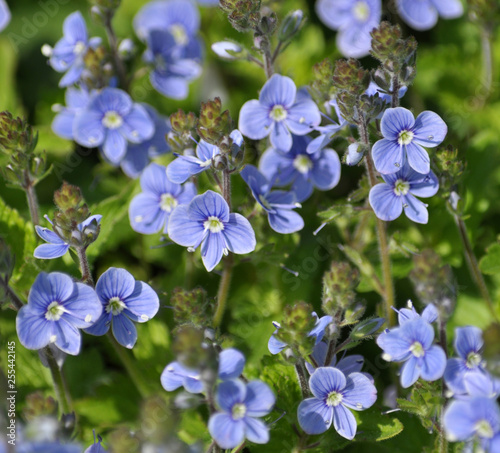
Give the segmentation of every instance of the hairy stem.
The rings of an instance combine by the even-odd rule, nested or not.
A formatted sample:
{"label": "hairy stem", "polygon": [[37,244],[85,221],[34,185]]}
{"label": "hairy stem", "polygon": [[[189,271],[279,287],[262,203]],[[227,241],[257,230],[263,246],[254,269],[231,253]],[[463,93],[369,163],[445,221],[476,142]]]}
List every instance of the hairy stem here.
{"label": "hairy stem", "polygon": [[26,194],[30,213],[31,220],[34,225],[39,225],[39,208],[37,195],[34,187],[34,183],[32,179],[28,170],[25,170],[24,175],[24,179],[23,188]]}
{"label": "hairy stem", "polygon": [[113,12],[109,10],[105,12],[105,16],[104,23],[113,61],[113,64],[117,75],[120,82],[121,87],[124,91],[128,91],[129,80],[126,74],[126,70],[123,62],[119,55],[118,48],[118,43],[117,38],[112,25]]}
{"label": "hairy stem", "polygon": [[76,250],[80,264],[80,268],[82,276],[82,282],[90,286],[94,287],[94,282],[90,271],[90,267],[86,255],[86,249],[83,247],[77,247]]}
{"label": "hairy stem", "polygon": [[59,366],[50,348],[48,347],[43,348],[43,353],[46,358],[53,382],[57,400],[59,405],[59,412],[61,416],[67,415],[73,413],[71,398],[63,372]]}
{"label": "hairy stem", "polygon": [[394,108],[398,107],[400,103],[399,102],[399,91],[401,87],[399,78],[398,74],[394,74],[392,78],[391,100],[391,107]]}
{"label": "hairy stem", "polygon": [[299,385],[300,385],[303,398],[307,398],[310,394],[305,364],[304,360],[300,357],[297,356],[297,361],[295,365],[295,369],[297,374]]}

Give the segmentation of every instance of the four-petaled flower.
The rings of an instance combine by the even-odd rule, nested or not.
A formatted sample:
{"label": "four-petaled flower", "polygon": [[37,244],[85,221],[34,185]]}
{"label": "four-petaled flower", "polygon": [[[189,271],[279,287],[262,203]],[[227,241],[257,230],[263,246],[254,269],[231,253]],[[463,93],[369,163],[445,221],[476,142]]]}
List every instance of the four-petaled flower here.
{"label": "four-petaled flower", "polygon": [[436,194],[439,188],[439,183],[437,178],[432,171],[425,175],[415,172],[407,163],[399,171],[393,174],[382,175],[385,182],[376,185],[370,190],[369,197],[370,204],[378,218],[387,221],[392,221],[399,217],[404,210],[406,216],[411,220],[418,223],[425,224],[428,222],[428,214],[427,205],[420,201],[415,197],[430,197]]}
{"label": "four-petaled flower", "polygon": [[417,30],[427,30],[433,27],[437,22],[439,16],[445,19],[452,19],[460,17],[463,13],[463,7],[460,0],[396,0],[396,6],[401,17],[408,25]]}
{"label": "four-petaled flower", "polygon": [[423,147],[436,147],[443,141],[447,133],[447,126],[440,116],[430,111],[424,111],[415,119],[411,111],[401,107],[386,109],[381,121],[381,131],[384,138],[376,142],[372,149],[372,156],[376,169],[383,174],[392,174],[400,170],[406,161],[416,172],[426,175],[430,172],[430,161],[428,153]]}
{"label": "four-petaled flower", "polygon": [[170,216],[168,227],[168,234],[171,240],[180,245],[188,247],[193,252],[201,243],[201,253],[203,262],[207,270],[211,271],[220,261],[223,255],[230,251],[237,254],[244,254],[252,252],[255,248],[256,244],[255,234],[248,220],[240,214],[230,212],[228,204],[221,195],[209,190],[205,194],[194,197],[189,205],[179,205]]}
{"label": "four-petaled flower", "polygon": [[245,438],[254,443],[263,444],[269,442],[269,429],[259,418],[268,414],[274,405],[275,397],[268,385],[260,381],[252,381],[246,384],[238,380],[229,380],[219,384],[216,394],[216,401],[220,411],[213,414],[209,419],[208,428],[211,435],[220,447],[224,449],[232,449],[239,445]]}
{"label": "four-petaled flower", "polygon": [[308,434],[320,434],[329,429],[333,422],[334,428],[341,436],[350,440],[354,438],[357,428],[357,423],[349,408],[358,411],[367,409],[375,403],[377,396],[377,390],[368,377],[358,372],[354,372],[346,376],[339,369],[331,367],[318,367],[309,380],[309,387],[314,396],[301,402],[298,408],[298,421],[303,430]]}
{"label": "four-petaled flower", "polygon": [[384,351],[384,359],[388,361],[404,362],[401,373],[401,384],[403,388],[409,387],[415,383],[419,377],[427,381],[433,381],[442,377],[446,366],[446,356],[441,346],[433,345],[434,335],[434,330],[428,322],[420,317],[406,321],[399,327],[387,330],[376,339],[377,343]]}
{"label": "four-petaled flower", "polygon": [[94,335],[104,335],[109,329],[111,324],[114,337],[124,347],[131,348],[135,345],[137,338],[137,332],[134,322],[143,323],[154,317],[159,308],[159,300],[155,291],[147,284],[136,280],[128,271],[111,267],[102,274],[96,285],[96,292],[102,305],[102,314],[92,327],[85,329],[87,333]]}
{"label": "four-petaled flower", "polygon": [[309,98],[305,96],[297,96],[297,91],[294,81],[288,77],[275,74],[265,83],[260,93],[259,100],[251,100],[245,103],[241,109],[239,120],[239,129],[243,135],[255,140],[263,139],[270,134],[271,146],[284,152],[288,152],[292,146],[292,133],[296,135],[306,135],[321,123],[321,117],[317,105]]}
{"label": "four-petaled flower", "polygon": [[82,283],[76,283],[68,276],[57,271],[49,274],[42,272],[37,276],[28,296],[28,304],[23,306],[19,311],[16,320],[17,333],[21,342],[26,348],[38,350],[52,343],[67,354],[78,355],[81,345],[81,334],[79,329],[87,328],[97,321],[102,311],[102,307],[94,290],[90,287]]}
{"label": "four-petaled flower", "polygon": [[193,199],[196,194],[196,187],[193,183],[189,182],[183,185],[173,183],[167,178],[166,167],[153,163],[144,170],[141,176],[140,180],[142,192],[134,197],[129,207],[129,217],[132,228],[136,231],[143,234],[153,234],[160,231],[167,232],[168,219],[176,207],[181,204],[187,204]]}
{"label": "four-petaled flower", "polygon": [[257,201],[267,213],[269,223],[272,229],[279,233],[286,234],[292,233],[301,230],[304,226],[304,222],[301,216],[292,210],[301,206],[296,201],[296,195],[292,192],[287,192],[279,190],[271,191],[272,185],[265,176],[260,173],[254,165],[247,165],[240,173],[243,178],[250,188],[254,197]]}

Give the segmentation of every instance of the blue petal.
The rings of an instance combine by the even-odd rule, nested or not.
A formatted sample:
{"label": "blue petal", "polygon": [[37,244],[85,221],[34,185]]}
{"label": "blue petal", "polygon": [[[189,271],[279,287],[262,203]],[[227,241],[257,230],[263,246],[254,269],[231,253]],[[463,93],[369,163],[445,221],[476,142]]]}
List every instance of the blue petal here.
{"label": "blue petal", "polygon": [[107,87],[91,98],[87,108],[91,110],[95,110],[100,112],[103,114],[110,111],[117,112],[123,119],[129,114],[133,107],[133,102],[130,96],[125,92],[117,88],[111,88]]}
{"label": "blue petal", "polygon": [[372,148],[372,156],[376,169],[383,174],[391,174],[396,172],[403,166],[403,148],[396,140],[382,139],[377,141]]}
{"label": "blue petal", "polygon": [[115,165],[120,163],[126,153],[127,147],[127,142],[125,138],[121,134],[118,130],[114,130],[108,129],[105,140],[102,148],[105,155],[111,163]]}
{"label": "blue petal", "polygon": [[271,126],[271,132],[270,137],[271,145],[278,150],[283,152],[287,152],[291,149],[292,145],[292,135],[288,129],[285,121],[278,122],[274,122]]}
{"label": "blue petal", "polygon": [[268,385],[261,381],[256,380],[248,382],[247,386],[247,392],[245,400],[245,404],[247,409],[247,415],[250,417],[263,417],[270,413],[275,403],[276,397]]}
{"label": "blue petal", "polygon": [[48,345],[52,334],[51,322],[46,320],[44,316],[33,311],[31,305],[24,305],[19,311],[16,318],[16,328],[19,339],[22,345],[29,349],[40,349]]}
{"label": "blue petal", "polygon": [[332,391],[339,392],[345,388],[346,384],[346,378],[340,370],[330,367],[318,367],[310,378],[309,383],[310,389],[314,396],[320,399],[325,399]]}
{"label": "blue petal", "polygon": [[155,130],[154,123],[145,108],[139,104],[134,104],[129,114],[123,118],[123,124],[120,131],[123,133],[127,140],[133,143],[139,143],[152,138]]}
{"label": "blue petal", "polygon": [[134,321],[142,323],[147,321],[155,316],[159,309],[159,299],[157,293],[147,284],[140,281],[136,281],[134,291],[123,300],[127,307],[126,311],[127,315],[134,319]]}
{"label": "blue petal", "polygon": [[310,173],[310,178],[315,187],[321,190],[330,190],[338,184],[341,174],[341,164],[338,155],[334,150],[326,149],[321,153],[321,157],[317,160],[314,163]]}
{"label": "blue petal", "polygon": [[269,223],[272,229],[277,232],[281,234],[290,234],[302,230],[304,226],[304,221],[302,217],[297,213],[291,210],[281,209],[276,209],[275,213],[268,213],[268,217]]}
{"label": "blue petal", "polygon": [[317,320],[315,325],[313,329],[309,332],[308,336],[312,336],[316,337],[316,345],[320,342],[324,336],[325,330],[331,323],[333,319],[332,316],[327,315],[320,318],[319,319],[317,315],[314,311],[312,314]]}
{"label": "blue petal", "polygon": [[153,163],[146,168],[141,176],[140,182],[143,192],[148,192],[155,195],[155,196],[159,197],[169,191],[167,188],[169,182],[167,178],[166,167]]}
{"label": "blue petal", "polygon": [[440,16],[445,19],[453,19],[459,17],[463,14],[463,6],[460,0],[432,0],[432,2],[437,9]]}
{"label": "blue petal", "polygon": [[230,220],[229,213],[229,206],[222,196],[214,191],[208,190],[203,194],[195,197],[189,205],[189,219],[202,222],[211,216],[215,216],[224,223],[229,222]]}
{"label": "blue petal", "polygon": [[239,114],[239,119],[238,128],[243,135],[254,140],[264,139],[270,133],[272,124],[273,122],[269,115],[270,112],[268,107],[256,100],[252,100],[246,102],[242,107]]}
{"label": "blue petal", "polygon": [[401,197],[395,194],[392,186],[388,184],[383,183],[375,185],[370,191],[369,196],[369,202],[377,217],[382,220],[389,221],[395,220],[397,218],[401,215],[403,208],[403,203]]}
{"label": "blue petal", "polygon": [[469,370],[466,366],[464,359],[452,358],[447,361],[443,376],[446,384],[449,389],[455,394],[462,394],[466,393],[466,390],[464,382],[464,378]]}
{"label": "blue petal", "polygon": [[372,28],[376,28],[377,24],[373,24],[366,27],[352,26],[343,28],[338,32],[336,42],[338,49],[344,56],[352,58],[360,58],[369,54],[371,47],[371,37],[370,32]]}
{"label": "blue petal", "polygon": [[225,242],[224,237],[221,233],[212,233],[210,231],[202,243],[201,250],[201,254],[203,263],[208,272],[212,271],[217,265],[221,260],[224,253],[225,246]]}
{"label": "blue petal", "polygon": [[33,254],[35,258],[42,259],[52,259],[60,257],[66,254],[69,248],[69,245],[64,243],[60,245],[50,244],[43,244],[39,246],[35,249]]}
{"label": "blue petal", "polygon": [[194,377],[189,376],[184,379],[183,384],[184,387],[187,392],[192,393],[194,394],[203,392],[203,380],[202,382],[199,376],[195,377]]}
{"label": "blue petal", "polygon": [[321,123],[321,116],[318,108],[315,102],[310,99],[304,99],[296,103],[289,109],[286,121],[288,127],[293,134],[300,135],[304,135],[309,133]]}
{"label": "blue petal", "polygon": [[112,322],[112,330],[113,334],[116,339],[121,345],[130,349],[134,346],[137,340],[137,332],[136,328],[134,324],[129,318],[122,314],[113,316]]}
{"label": "blue petal", "polygon": [[192,200],[197,194],[197,189],[194,183],[188,182],[190,183],[185,183],[182,187],[182,191],[179,195],[177,199],[178,203],[181,204],[189,204]]}
{"label": "blue petal", "polygon": [[377,390],[371,381],[364,375],[358,372],[355,372],[348,375],[346,379],[346,386],[342,393],[343,395],[342,404],[354,410],[364,410],[372,406],[375,402],[377,398]]}
{"label": "blue petal", "polygon": [[201,139],[198,144],[196,148],[196,154],[200,161],[205,162],[209,161],[215,156],[220,154],[220,149],[216,146],[209,143],[202,139]]}
{"label": "blue petal", "polygon": [[104,310],[101,317],[91,326],[83,330],[87,333],[96,336],[101,336],[107,333],[110,327],[111,322],[112,318],[112,313],[107,313]]}
{"label": "blue petal", "polygon": [[467,392],[470,396],[474,397],[478,396],[481,397],[496,398],[497,394],[495,387],[494,382],[491,376],[480,371],[471,371],[463,375],[463,382]]}
{"label": "blue petal", "polygon": [[276,335],[271,335],[271,336],[268,342],[268,348],[270,352],[270,353],[274,355],[280,353],[287,345],[287,344],[279,340],[274,336]]}
{"label": "blue petal", "polygon": [[55,134],[61,137],[69,140],[73,140],[73,126],[76,115],[74,111],[70,111],[69,109],[64,109],[56,115],[52,123],[51,127]]}
{"label": "blue petal", "polygon": [[234,404],[243,404],[245,400],[247,393],[247,389],[244,383],[238,379],[234,379],[221,382],[217,387],[216,396],[216,401],[218,405],[223,411],[231,413]]}
{"label": "blue petal", "polygon": [[478,327],[472,326],[468,326],[464,327],[459,327],[455,329],[455,339],[454,343],[455,349],[460,356],[465,360],[471,352],[478,353],[482,348],[484,343],[482,336],[482,331]]}
{"label": "blue petal", "polygon": [[166,76],[162,74],[157,71],[152,71],[150,74],[150,80],[153,87],[160,93],[169,98],[177,100],[182,100],[186,98],[188,94],[189,90],[188,82],[185,78],[174,76]]}
{"label": "blue petal", "polygon": [[402,197],[403,201],[403,205],[405,214],[409,219],[417,223],[424,224],[428,223],[428,213],[426,205],[422,202],[410,194],[406,194],[408,195]]}
{"label": "blue petal", "polygon": [[75,141],[81,145],[90,148],[96,147],[102,144],[106,136],[104,127],[102,123],[103,115],[101,112],[85,109],[80,111],[79,111],[75,118],[73,129],[73,136]]}
{"label": "blue petal", "polygon": [[76,83],[80,80],[82,74],[84,69],[84,64],[78,61],[72,65],[62,78],[59,83],[59,87],[67,87]]}
{"label": "blue petal", "polygon": [[402,107],[397,107],[395,108],[390,108],[386,109],[380,124],[382,134],[386,140],[387,139],[395,141],[399,138],[399,134],[403,131],[408,131],[412,130],[415,123],[414,117],[410,110]]}
{"label": "blue petal", "polygon": [[245,358],[243,354],[239,351],[233,348],[229,348],[222,351],[219,356],[219,360],[218,375],[221,380],[225,380],[238,378],[242,374],[245,364]]}
{"label": "blue petal", "polygon": [[143,234],[153,234],[158,232],[164,228],[167,220],[167,213],[160,208],[159,198],[149,193],[141,193],[134,197],[129,206],[129,218],[131,226],[133,230]]}
{"label": "blue petal", "polygon": [[234,420],[230,415],[223,413],[215,413],[209,418],[208,429],[210,434],[220,447],[224,449],[231,449],[236,447],[245,439],[245,424],[243,420]]}
{"label": "blue petal", "polygon": [[412,0],[397,0],[396,4],[401,18],[409,25],[416,30],[420,30],[421,31],[430,29],[437,23],[438,17],[438,12],[430,0],[422,0],[418,1]]}
{"label": "blue petal", "polygon": [[350,373],[358,373],[361,371],[364,361],[363,356],[359,355],[353,355],[349,356],[346,356],[338,361],[338,363],[334,366],[343,372],[345,376],[349,377]]}
{"label": "blue petal", "polygon": [[135,178],[139,177],[150,161],[150,157],[147,148],[140,145],[130,145],[127,147],[127,151],[124,157],[120,163],[122,169],[127,176],[131,178]]}
{"label": "blue petal", "polygon": [[185,378],[191,376],[199,375],[199,372],[194,370],[189,370],[187,369],[177,362],[172,362],[166,366],[161,375],[161,383],[164,389],[168,391],[173,391],[182,386]]}
{"label": "blue petal", "polygon": [[423,175],[427,175],[430,171],[430,159],[427,151],[421,146],[415,142],[414,144],[413,142],[405,146],[405,148],[408,164],[418,173]]}
{"label": "blue petal", "polygon": [[414,132],[414,142],[426,147],[435,147],[442,143],[446,136],[447,132],[447,126],[440,116],[433,112],[429,111],[424,111],[416,118],[413,130]]}
{"label": "blue petal", "polygon": [[0,0],[0,31],[4,30],[9,23],[11,19],[11,14],[9,9],[7,5],[4,0]]}
{"label": "blue petal", "polygon": [[299,405],[297,412],[298,421],[302,429],[308,434],[320,434],[325,432],[331,426],[333,419],[333,410],[331,406],[327,406],[324,401],[316,398],[309,398],[302,401]]}
{"label": "blue petal", "polygon": [[229,221],[224,225],[224,229],[221,233],[225,240],[225,244],[230,251],[237,254],[244,254],[252,252],[256,246],[256,241],[255,234],[249,221],[241,215],[236,213],[229,214]]}
{"label": "blue petal", "polygon": [[346,408],[341,404],[333,408],[333,413],[334,419],[333,421],[335,430],[343,437],[347,439],[352,440],[356,433],[357,427],[357,423],[352,413]]}
{"label": "blue petal", "polygon": [[438,310],[437,309],[433,304],[430,304],[426,306],[426,307],[423,311],[421,317],[429,323],[433,323],[438,318],[439,314]]}
{"label": "blue petal", "polygon": [[204,236],[204,229],[203,224],[198,221],[193,221],[189,219],[188,214],[189,207],[186,205],[181,205],[176,207],[176,208],[170,216],[168,223],[168,235],[172,241],[180,245],[188,247],[197,247]]}
{"label": "blue petal", "polygon": [[249,417],[245,417],[243,420],[245,424],[245,437],[250,441],[254,443],[261,444],[265,444],[269,442],[269,428],[261,421],[257,419]]}
{"label": "blue petal", "polygon": [[417,318],[408,322],[407,322],[399,329],[401,336],[407,340],[410,345],[417,340],[423,346],[424,350],[428,350],[431,346],[434,339],[434,331],[432,327],[428,322],[421,318]]}
{"label": "blue petal", "polygon": [[401,361],[406,359],[410,353],[410,347],[413,341],[409,341],[406,337],[401,334],[401,328],[396,328],[387,332],[383,332],[378,336],[376,341],[379,347],[389,356],[386,360],[393,361]]}
{"label": "blue petal", "polygon": [[264,152],[259,161],[259,170],[269,181],[273,181],[277,176],[278,180],[273,184],[279,186],[283,186],[291,183],[296,175],[296,170],[293,166],[293,156],[290,154],[284,154],[273,148],[269,148]]}
{"label": "blue petal", "polygon": [[[271,109],[275,105],[280,105],[288,109],[294,104],[296,97],[296,88],[295,84],[291,78],[277,74],[274,74],[265,84],[262,89],[259,96],[259,100],[261,104]],[[241,132],[245,135],[243,131]]]}
{"label": "blue petal", "polygon": [[424,176],[413,171],[414,179],[408,179],[408,182],[410,182],[410,192],[414,195],[420,197],[430,197],[435,195],[439,189],[439,181],[435,174],[431,171],[430,173]]}
{"label": "blue petal", "polygon": [[88,39],[87,32],[86,24],[84,19],[82,15],[78,10],[68,16],[64,21],[63,25],[63,29],[64,37],[71,43],[75,44],[80,41],[84,42],[86,44]]}
{"label": "blue petal", "polygon": [[107,305],[110,299],[117,296],[122,301],[132,294],[135,288],[135,279],[129,272],[124,269],[122,269],[111,267],[101,275],[96,285],[96,291],[102,302]]}
{"label": "blue petal", "polygon": [[32,307],[32,311],[45,315],[48,305],[54,301],[63,304],[66,300],[70,298],[73,293],[75,285],[71,278],[65,274],[57,272],[53,272],[49,274],[42,272],[37,277],[31,288],[28,298],[28,304]]}
{"label": "blue petal", "polygon": [[241,176],[253,192],[254,197],[258,200],[258,195],[263,195],[268,192],[270,188],[268,179],[254,166],[249,164],[247,164],[240,173]]}
{"label": "blue petal", "polygon": [[412,355],[403,365],[401,371],[401,385],[403,388],[407,388],[414,384],[418,379],[420,375],[419,361],[416,357]]}
{"label": "blue petal", "polygon": [[90,98],[89,92],[84,87],[77,88],[71,87],[66,90],[65,97],[66,106],[74,111],[84,108],[88,105]]}
{"label": "blue petal", "polygon": [[90,216],[79,224],[77,225],[78,231],[82,232],[89,226],[93,223],[95,223],[99,225],[102,218],[102,215],[94,215]]}
{"label": "blue petal", "polygon": [[314,188],[313,184],[302,175],[298,175],[293,183],[292,188],[296,196],[297,201],[302,203],[310,197],[312,193]]}
{"label": "blue petal", "polygon": [[445,370],[446,364],[446,354],[440,346],[434,345],[430,349],[426,351],[422,361],[421,367],[420,374],[423,379],[427,381],[433,381],[441,378]]}
{"label": "blue petal", "polygon": [[69,322],[74,326],[78,328],[85,328],[89,327],[101,317],[103,307],[94,289],[84,284],[77,282],[72,296],[64,302],[64,307],[68,313],[64,313],[61,318]]}
{"label": "blue petal", "polygon": [[352,5],[350,2],[343,1],[343,2],[328,0],[318,0],[316,4],[316,12],[321,21],[328,27],[334,30],[338,30],[342,26],[348,23],[352,20],[352,15],[351,11]]}
{"label": "blue petal", "polygon": [[178,156],[175,160],[170,163],[167,168],[167,175],[169,180],[175,183],[180,184],[184,183],[188,178],[192,176],[200,173],[208,169],[209,167],[203,167],[198,159],[191,156]]}
{"label": "blue petal", "polygon": [[79,330],[74,326],[68,322],[67,323],[62,317],[59,321],[55,322],[55,330],[57,331],[56,336],[55,345],[64,352],[71,355],[78,355],[80,351],[81,345],[81,334]]}

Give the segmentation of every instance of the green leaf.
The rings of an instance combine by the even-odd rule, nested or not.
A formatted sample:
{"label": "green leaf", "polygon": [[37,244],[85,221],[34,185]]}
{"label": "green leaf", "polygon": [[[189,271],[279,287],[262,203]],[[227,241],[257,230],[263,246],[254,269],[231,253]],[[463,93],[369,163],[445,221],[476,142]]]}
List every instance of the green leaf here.
{"label": "green leaf", "polygon": [[389,439],[397,435],[403,431],[403,425],[399,419],[390,415],[392,414],[385,415],[378,409],[372,407],[371,409],[359,412],[352,412],[358,422],[358,433],[356,436],[356,441],[381,441]]}
{"label": "green leaf", "polygon": [[479,265],[480,269],[484,274],[493,275],[500,273],[500,243],[496,243],[491,245],[487,249],[487,254],[480,259]]}

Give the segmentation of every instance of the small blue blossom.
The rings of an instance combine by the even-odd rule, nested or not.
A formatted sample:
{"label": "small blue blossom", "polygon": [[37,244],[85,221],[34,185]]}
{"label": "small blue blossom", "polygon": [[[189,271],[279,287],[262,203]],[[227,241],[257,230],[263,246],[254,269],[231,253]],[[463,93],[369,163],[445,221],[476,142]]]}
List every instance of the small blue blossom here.
{"label": "small blue blossom", "polygon": [[[63,240],[58,234],[51,230],[37,225],[35,227],[37,234],[49,244],[43,244],[37,247],[34,252],[34,257],[40,259],[52,259],[60,257],[66,254],[71,245]],[[90,227],[93,233],[98,227],[102,218],[102,215],[94,215],[89,217],[84,221],[77,225],[77,231],[81,233],[81,237],[75,237],[75,240],[80,240],[81,238],[86,236],[86,229]],[[49,218],[45,218],[53,225]]]}
{"label": "small blue blossom", "polygon": [[81,334],[79,329],[88,328],[101,316],[102,308],[95,291],[90,287],[81,283],[74,283],[70,277],[64,274],[56,272],[48,274],[42,272],[37,276],[28,296],[28,304],[23,306],[19,311],[16,320],[17,333],[21,342],[26,348],[38,350],[52,343],[67,354],[78,355],[81,345]]}
{"label": "small blue blossom", "polygon": [[[315,319],[315,325],[313,329],[307,335],[316,339],[315,344],[317,345],[320,343],[324,336],[326,328],[330,325],[333,319],[331,316],[327,315],[320,318],[318,316],[315,312],[312,312],[312,315]],[[288,345],[275,337],[276,334],[281,327],[278,322],[272,322],[276,329],[269,339],[268,344],[268,348],[272,355],[277,354],[281,352]]]}
{"label": "small blue blossom", "polygon": [[462,16],[463,12],[462,2],[458,0],[396,0],[396,5],[400,16],[408,25],[416,30],[427,30],[435,26],[438,20],[438,15],[445,19],[454,19]]}
{"label": "small blue blossom", "polygon": [[293,145],[288,153],[284,153],[274,148],[269,148],[262,156],[259,162],[259,170],[270,180],[275,181],[275,186],[285,186],[291,184],[298,202],[302,202],[310,197],[315,187],[320,190],[329,190],[336,186],[340,180],[341,168],[340,160],[337,153],[332,149],[322,149],[313,154],[306,152],[311,139],[307,137],[293,136]]}
{"label": "small blue blossom", "polygon": [[93,95],[86,107],[79,111],[75,119],[73,130],[75,141],[81,145],[91,148],[101,146],[105,157],[114,165],[119,164],[126,154],[128,142],[139,143],[152,137],[154,133],[154,123],[143,106],[133,102],[129,95],[120,89],[112,88],[104,88],[102,91]]}
{"label": "small blue blossom", "polygon": [[210,144],[202,139],[201,139],[196,147],[196,156],[174,154],[178,157],[168,165],[167,170],[168,178],[173,182],[180,184],[185,182],[190,177],[207,170],[212,167],[213,159],[220,154],[220,150],[217,146]]}
{"label": "small blue blossom", "polygon": [[381,17],[381,0],[319,0],[316,4],[316,11],[320,19],[325,25],[334,30],[338,30],[337,37],[337,46],[341,53],[347,57],[358,58],[368,55],[371,48],[371,37],[370,33],[373,29],[378,27]]}
{"label": "small blue blossom", "polygon": [[426,175],[430,172],[430,161],[428,153],[423,147],[436,147],[443,141],[447,133],[447,126],[438,114],[430,111],[424,111],[415,119],[411,111],[401,107],[386,109],[381,121],[381,131],[384,138],[376,142],[372,149],[372,156],[376,169],[383,174],[390,174],[398,172],[406,161],[416,172]]}
{"label": "small blue blossom", "polygon": [[369,197],[370,204],[378,218],[387,221],[392,221],[399,217],[404,210],[406,216],[411,220],[417,223],[426,224],[428,221],[428,216],[427,205],[420,201],[415,197],[430,197],[436,194],[439,188],[439,183],[437,178],[432,171],[425,175],[415,172],[407,163],[397,173],[382,175],[385,182],[376,185],[370,190]]}
{"label": "small blue blossom", "polygon": [[444,373],[444,379],[448,388],[455,394],[463,394],[467,392],[465,384],[465,376],[470,373],[486,373],[484,366],[484,362],[481,355],[481,351],[484,343],[482,337],[482,330],[473,326],[467,326],[465,327],[459,327],[455,329],[455,335],[454,346],[459,358],[449,358]]}
{"label": "small blue blossom", "polygon": [[[329,364],[325,364],[328,350],[328,346],[326,342],[321,341],[316,344],[313,350],[312,355],[318,367],[334,367],[340,370],[346,376],[354,372],[361,372],[364,361],[363,356],[357,355],[343,356],[337,363],[337,358],[334,354]],[[316,369],[315,365],[306,362],[306,367],[309,373],[313,374]],[[364,374],[370,379],[373,380],[368,374]]]}
{"label": "small blue blossom", "polygon": [[269,428],[259,419],[271,411],[275,402],[275,397],[268,385],[260,381],[252,381],[246,384],[238,380],[229,380],[219,384],[216,393],[216,401],[220,411],[212,414],[209,420],[208,427],[210,434],[220,447],[224,449],[232,449],[242,443],[245,438],[252,442],[263,445],[269,441]]}
{"label": "small blue blossom", "polygon": [[230,251],[237,254],[246,254],[251,252],[255,249],[256,243],[255,234],[248,220],[240,214],[230,213],[228,204],[221,195],[209,190],[202,195],[195,196],[189,205],[179,205],[171,215],[168,225],[168,235],[172,241],[193,251],[201,244],[201,250],[202,260],[208,272],[212,271],[222,258],[222,256]]}
{"label": "small blue blossom", "polygon": [[11,18],[11,14],[7,4],[6,4],[5,0],[0,0],[0,32],[5,29],[10,22]]}
{"label": "small blue blossom", "polygon": [[[379,87],[377,83],[373,81],[371,81],[365,93],[370,96],[374,96],[378,93],[379,97],[387,104],[390,104],[392,100],[392,95],[391,95],[385,91],[380,87]],[[404,85],[400,87],[398,94],[398,98],[400,99],[407,93],[408,87]],[[392,82],[391,84],[391,90],[392,88]]]}
{"label": "small blue blossom", "polygon": [[113,335],[121,345],[130,349],[134,346],[137,340],[137,332],[134,322],[144,323],[155,316],[159,308],[159,299],[156,293],[150,286],[143,282],[135,280],[133,276],[126,270],[111,267],[101,275],[96,285],[96,292],[102,306],[102,314],[92,327],[85,329],[87,333],[99,336],[107,333],[111,324]]}
{"label": "small blue blossom", "polygon": [[49,62],[53,69],[59,72],[65,72],[65,74],[59,83],[59,87],[66,87],[77,83],[80,79],[85,66],[84,62],[84,58],[89,48],[96,48],[101,42],[101,38],[88,38],[86,23],[81,13],[77,11],[68,16],[63,23],[63,37],[56,44],[52,50]]}
{"label": "small blue blossom", "polygon": [[101,444],[102,440],[103,439],[99,436],[96,437],[95,431],[93,432],[94,436],[94,443],[85,450],[84,453],[107,453],[104,449]]}
{"label": "small blue blossom", "polygon": [[436,321],[439,315],[437,308],[432,304],[427,305],[420,316],[413,305],[411,301],[408,301],[407,308],[397,309],[393,307],[391,308],[398,313],[398,319],[399,325],[403,325],[404,323],[409,321],[420,317],[426,321],[430,324]]}
{"label": "small blue blossom", "polygon": [[316,130],[321,134],[307,144],[307,151],[309,154],[313,154],[327,147],[332,140],[335,134],[349,124],[342,116],[336,100],[334,99],[325,104],[325,106],[330,113],[333,107],[336,119],[331,118],[325,115],[325,117],[329,120],[331,124],[316,127]]}
{"label": "small blue blossom", "polygon": [[442,377],[446,364],[446,357],[445,353],[441,347],[433,344],[434,336],[434,331],[430,324],[423,318],[419,317],[414,319],[406,321],[399,327],[387,330],[377,338],[377,343],[384,352],[383,358],[388,361],[404,362],[401,372],[401,384],[403,388],[407,388],[414,384],[420,376],[426,381],[433,381]]}
{"label": "small blue blossom", "polygon": [[143,234],[153,234],[160,231],[167,232],[168,219],[175,208],[180,204],[189,204],[196,194],[196,186],[192,183],[187,183],[183,185],[173,183],[168,179],[165,167],[152,162],[143,172],[140,179],[142,192],[134,197],[129,208],[129,216],[131,225],[134,230]]}
{"label": "small blue blossom", "polygon": [[377,396],[377,390],[371,381],[364,374],[353,372],[347,376],[338,369],[331,367],[320,367],[310,376],[309,386],[314,396],[301,402],[298,408],[298,420],[301,427],[307,434],[320,434],[329,429],[333,422],[335,430],[343,437],[350,440],[354,438],[357,428],[357,422],[349,409],[359,411],[367,409],[375,403]]}
{"label": "small blue blossom", "polygon": [[[200,393],[204,391],[203,382],[201,378],[201,371],[187,368],[176,361],[167,365],[161,375],[161,383],[164,389],[168,391],[174,391],[182,386],[188,393]],[[245,364],[245,356],[239,351],[233,348],[229,348],[222,351],[219,356],[218,377],[223,381],[237,378],[242,374]]]}
{"label": "small blue blossom", "polygon": [[466,399],[470,397],[486,397],[492,399],[497,399],[500,394],[500,380],[491,376],[486,370],[480,369],[479,368],[463,374],[463,381],[465,393],[461,394],[455,393],[454,397],[458,399]]}
{"label": "small blue blossom", "polygon": [[71,87],[67,88],[65,95],[66,106],[56,105],[52,108],[58,112],[52,123],[52,130],[59,136],[66,139],[71,140],[74,138],[73,129],[76,116],[80,110],[84,109],[88,105],[91,96],[87,89],[83,87]]}
{"label": "small blue blossom", "polygon": [[301,230],[304,226],[304,222],[301,216],[292,210],[301,206],[296,201],[294,192],[276,191],[271,191],[271,184],[264,175],[263,175],[252,165],[246,165],[240,174],[250,188],[254,197],[257,201],[267,213],[270,226],[275,231],[282,234],[289,234]]}
{"label": "small blue blossom", "polygon": [[306,135],[320,124],[321,118],[318,107],[311,99],[305,96],[297,96],[297,91],[294,81],[288,77],[275,74],[265,83],[260,93],[259,100],[252,100],[245,103],[240,110],[239,129],[243,135],[254,140],[260,140],[270,135],[271,146],[283,152],[288,152],[292,146],[292,133],[296,135]]}

